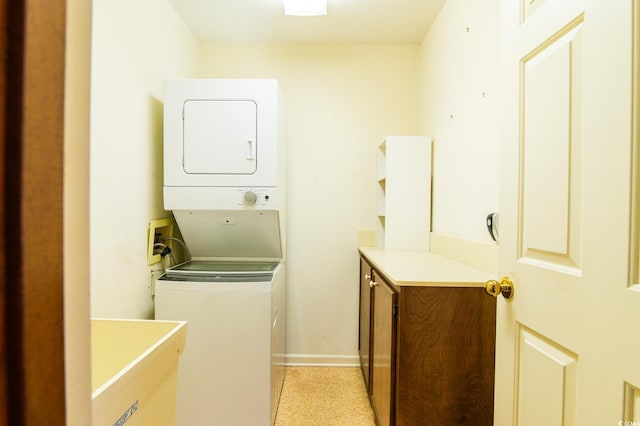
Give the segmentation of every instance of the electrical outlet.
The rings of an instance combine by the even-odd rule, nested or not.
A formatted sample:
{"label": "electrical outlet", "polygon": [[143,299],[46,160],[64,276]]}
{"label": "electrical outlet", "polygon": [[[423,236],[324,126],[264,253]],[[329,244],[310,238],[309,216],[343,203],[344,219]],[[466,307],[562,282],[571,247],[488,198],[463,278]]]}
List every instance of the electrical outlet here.
{"label": "electrical outlet", "polygon": [[[154,254],[154,245],[159,242],[167,238],[170,238],[174,236],[174,231],[175,221],[172,217],[167,219],[163,219],[151,221],[149,225],[148,236],[148,265],[152,265],[162,261],[160,254]],[[168,241],[164,244],[172,248],[172,241]]]}

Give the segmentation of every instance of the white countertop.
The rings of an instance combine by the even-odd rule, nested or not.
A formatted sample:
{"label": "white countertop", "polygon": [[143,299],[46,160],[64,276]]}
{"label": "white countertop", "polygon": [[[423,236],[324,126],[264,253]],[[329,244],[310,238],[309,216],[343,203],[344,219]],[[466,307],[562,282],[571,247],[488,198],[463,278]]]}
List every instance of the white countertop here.
{"label": "white countertop", "polygon": [[495,279],[495,275],[469,266],[440,255],[428,252],[392,252],[374,247],[359,247],[359,251],[370,263],[374,267],[382,272],[397,286],[422,286],[445,287],[484,287],[484,283],[488,280]]}

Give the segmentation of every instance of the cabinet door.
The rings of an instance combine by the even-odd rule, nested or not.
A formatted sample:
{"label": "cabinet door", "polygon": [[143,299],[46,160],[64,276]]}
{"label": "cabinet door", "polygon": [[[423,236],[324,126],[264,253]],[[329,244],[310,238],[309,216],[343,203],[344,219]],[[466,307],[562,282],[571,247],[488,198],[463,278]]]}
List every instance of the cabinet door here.
{"label": "cabinet door", "polygon": [[364,259],[360,259],[360,294],[359,325],[359,351],[361,366],[363,373],[367,390],[370,392],[370,364],[369,360],[370,352],[370,339],[371,335],[370,331],[371,321],[370,323],[371,309],[371,297],[372,291],[370,286],[371,278],[371,267]]}
{"label": "cabinet door", "polygon": [[371,376],[371,393],[374,409],[380,426],[394,425],[394,403],[395,345],[396,319],[394,313],[394,306],[396,302],[396,293],[386,282],[373,271],[373,277],[374,283],[372,301],[373,305],[372,326]]}

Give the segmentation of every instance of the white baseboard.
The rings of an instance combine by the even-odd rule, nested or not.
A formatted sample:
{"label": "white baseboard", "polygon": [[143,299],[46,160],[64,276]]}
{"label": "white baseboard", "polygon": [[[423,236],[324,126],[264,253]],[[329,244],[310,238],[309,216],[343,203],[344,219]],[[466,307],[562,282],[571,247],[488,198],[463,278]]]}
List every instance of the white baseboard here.
{"label": "white baseboard", "polygon": [[358,355],[327,355],[305,354],[294,354],[288,353],[286,357],[285,365],[290,366],[316,366],[339,367],[351,367],[360,366],[360,361]]}

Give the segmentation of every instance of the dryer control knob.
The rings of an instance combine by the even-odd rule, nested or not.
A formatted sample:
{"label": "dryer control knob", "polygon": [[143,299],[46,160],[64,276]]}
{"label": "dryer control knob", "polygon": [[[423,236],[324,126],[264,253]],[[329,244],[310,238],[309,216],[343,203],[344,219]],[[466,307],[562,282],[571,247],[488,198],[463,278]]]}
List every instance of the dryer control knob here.
{"label": "dryer control knob", "polygon": [[248,191],[244,193],[244,199],[245,203],[252,205],[254,205],[255,204],[257,200],[257,196],[255,192],[251,191]]}

